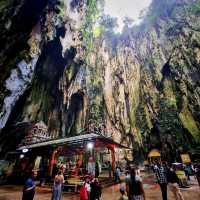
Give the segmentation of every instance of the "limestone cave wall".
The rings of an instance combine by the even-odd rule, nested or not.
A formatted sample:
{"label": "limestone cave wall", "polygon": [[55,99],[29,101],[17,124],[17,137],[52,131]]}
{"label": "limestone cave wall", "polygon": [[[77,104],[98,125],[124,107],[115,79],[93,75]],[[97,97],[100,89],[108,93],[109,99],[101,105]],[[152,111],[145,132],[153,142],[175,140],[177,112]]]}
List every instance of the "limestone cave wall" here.
{"label": "limestone cave wall", "polygon": [[18,135],[20,130],[21,134],[19,138],[24,137],[26,131],[22,131],[32,123],[43,121],[47,126],[52,137],[64,137],[83,133],[87,131],[94,130],[111,137],[115,140],[133,147],[135,151],[140,150],[145,154],[151,149],[157,148],[164,152],[165,156],[175,156],[177,151],[187,150],[197,147],[200,141],[200,9],[200,1],[182,0],[154,0],[151,5],[141,24],[134,27],[129,20],[124,24],[124,28],[121,34],[114,33],[115,20],[108,16],[101,16],[98,26],[94,25],[99,17],[100,10],[98,6],[103,1],[87,0],[44,0],[38,1],[12,0],[0,2],[1,29],[0,72],[0,139],[1,151],[5,152],[15,148],[20,143],[17,139],[9,146],[10,137]]}

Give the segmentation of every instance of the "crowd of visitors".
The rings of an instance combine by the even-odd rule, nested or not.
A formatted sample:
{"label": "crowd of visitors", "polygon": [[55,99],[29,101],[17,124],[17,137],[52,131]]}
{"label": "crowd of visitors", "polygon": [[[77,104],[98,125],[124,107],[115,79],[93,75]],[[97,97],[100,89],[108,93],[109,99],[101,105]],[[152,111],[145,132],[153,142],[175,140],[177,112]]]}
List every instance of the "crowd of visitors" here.
{"label": "crowd of visitors", "polygon": [[[178,177],[175,165],[171,164],[172,165],[169,165],[165,162],[162,163],[160,159],[155,159],[153,165],[152,164],[152,169],[155,175],[156,182],[159,184],[162,195],[162,199],[165,200],[169,199],[168,198],[168,190],[170,190],[174,196],[174,200],[184,200],[184,198],[181,192],[180,187],[184,186],[181,179]],[[137,167],[133,167],[135,168],[128,167],[125,173],[125,177],[126,189],[125,191],[124,188],[120,188],[121,198],[120,196],[119,200],[127,199],[132,200],[144,200],[145,198],[145,193],[141,177],[139,168]],[[200,166],[198,165],[194,165],[194,167],[191,163],[190,165],[181,165],[183,169],[182,170],[187,178],[188,182],[190,179],[190,175],[193,174],[199,183],[200,171]],[[187,167],[187,171],[186,173],[186,169]],[[189,171],[188,169],[190,169],[190,173]],[[177,164],[179,163],[174,163]]]}
{"label": "crowd of visitors", "polygon": [[91,180],[88,178],[87,178],[80,190],[80,200],[100,200],[101,196],[102,188],[101,190],[101,185],[98,180],[98,178],[92,178]]}
{"label": "crowd of visitors", "polygon": [[[179,187],[182,186],[180,179],[177,175],[174,164],[169,166],[167,163],[162,163],[160,159],[156,159],[153,164],[152,169],[155,175],[156,182],[159,184],[162,195],[163,200],[168,200],[168,189],[172,192],[175,200],[184,200],[184,198]],[[121,195],[118,200],[145,200],[146,198],[140,171],[139,167],[127,166],[125,172],[125,181],[126,187],[120,187],[120,191]],[[94,176],[85,176],[83,184],[80,189],[80,200],[101,200],[102,189],[101,185],[98,179],[99,171],[96,166]],[[64,175],[63,177],[64,169],[64,165],[65,164],[61,163],[60,167],[56,175],[55,175],[52,192],[52,200],[61,200],[64,181]],[[34,198],[36,185],[34,180],[37,174],[33,171],[30,172],[27,179],[24,184],[22,200],[33,200]],[[113,176],[116,183],[121,183],[121,179],[122,171],[121,166],[117,165],[113,173]],[[195,176],[200,186],[200,165],[191,165],[190,168]],[[109,168],[108,167],[109,177],[112,177],[111,170],[111,164]],[[190,173],[185,172],[187,179],[190,180]]]}
{"label": "crowd of visitors", "polygon": [[161,163],[161,160],[156,160],[155,162],[154,171],[156,175],[157,181],[160,186],[161,192],[162,192],[162,196],[163,200],[167,200],[167,187],[168,185],[170,189],[174,195],[176,200],[184,200],[183,196],[182,195],[178,186],[179,180],[173,168]]}

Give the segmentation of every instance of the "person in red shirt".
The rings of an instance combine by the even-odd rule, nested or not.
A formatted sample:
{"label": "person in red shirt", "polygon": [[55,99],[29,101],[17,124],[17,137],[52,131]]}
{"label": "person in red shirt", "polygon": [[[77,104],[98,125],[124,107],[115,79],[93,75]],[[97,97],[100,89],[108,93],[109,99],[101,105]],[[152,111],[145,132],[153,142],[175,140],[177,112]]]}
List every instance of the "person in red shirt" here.
{"label": "person in red shirt", "polygon": [[84,183],[82,187],[80,189],[80,200],[88,200],[88,192],[86,187],[86,183]]}

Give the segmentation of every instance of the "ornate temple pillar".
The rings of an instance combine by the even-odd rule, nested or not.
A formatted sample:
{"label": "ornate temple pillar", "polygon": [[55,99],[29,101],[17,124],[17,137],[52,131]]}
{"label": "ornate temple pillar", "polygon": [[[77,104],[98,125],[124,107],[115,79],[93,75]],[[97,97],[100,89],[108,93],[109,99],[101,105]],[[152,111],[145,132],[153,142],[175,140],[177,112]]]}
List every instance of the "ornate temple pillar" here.
{"label": "ornate temple pillar", "polygon": [[112,165],[111,163],[112,167],[113,173],[115,171],[116,165],[115,152],[115,145],[108,145],[107,148],[111,151]]}
{"label": "ornate temple pillar", "polygon": [[83,172],[81,166],[82,168],[83,162],[83,151],[80,151],[78,155],[77,165],[76,172],[77,177],[79,175],[79,171],[82,175]]}
{"label": "ornate temple pillar", "polygon": [[83,152],[81,150],[78,156],[79,163],[78,164],[79,168],[83,163]]}

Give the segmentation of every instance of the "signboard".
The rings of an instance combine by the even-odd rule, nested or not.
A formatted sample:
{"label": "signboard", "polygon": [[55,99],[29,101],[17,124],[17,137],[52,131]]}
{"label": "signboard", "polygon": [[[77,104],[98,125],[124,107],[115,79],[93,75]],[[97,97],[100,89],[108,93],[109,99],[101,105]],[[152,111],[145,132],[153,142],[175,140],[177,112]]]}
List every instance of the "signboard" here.
{"label": "signboard", "polygon": [[183,163],[191,163],[191,160],[189,154],[181,154],[180,157],[181,155],[181,159]]}

